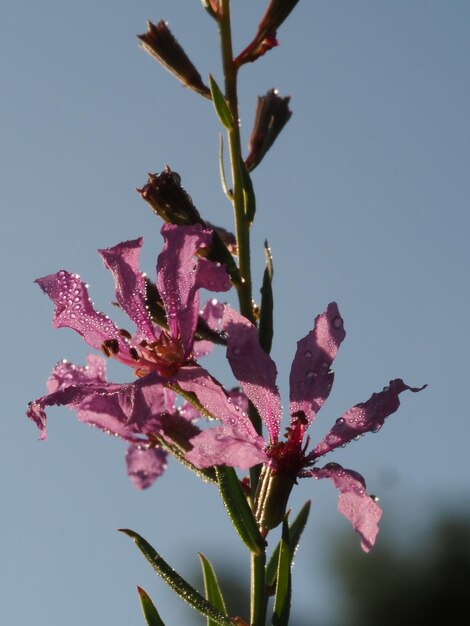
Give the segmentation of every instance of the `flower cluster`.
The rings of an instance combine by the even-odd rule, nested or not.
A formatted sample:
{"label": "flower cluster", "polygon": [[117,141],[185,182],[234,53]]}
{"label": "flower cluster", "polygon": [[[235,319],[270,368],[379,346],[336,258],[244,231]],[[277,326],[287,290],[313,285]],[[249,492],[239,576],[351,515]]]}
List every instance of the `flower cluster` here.
{"label": "flower cluster", "polygon": [[[200,226],[162,226],[165,244],[157,263],[156,293],[164,311],[164,327],[155,324],[148,304],[146,279],[138,267],[142,239],[122,243],[100,252],[105,265],[114,275],[117,304],[137,326],[134,334],[120,328],[93,307],[84,284],[78,276],[64,271],[38,279],[38,283],[55,304],[54,327],[71,327],[81,334],[88,344],[133,369],[137,380],[124,385],[106,381],[104,358],[90,355],[84,368],[62,361],[55,367],[48,382],[48,394],[30,404],[28,415],[39,427],[44,439],[46,424],[45,406],[66,404],[76,411],[78,419],[130,442],[127,457],[128,472],[138,488],[148,487],[166,468],[167,453],[157,443],[163,441],[178,446],[187,462],[202,470],[224,465],[245,469],[263,463],[263,471],[256,499],[256,516],[261,529],[267,532],[282,521],[291,489],[300,477],[328,478],[339,491],[339,509],[350,521],[360,536],[363,549],[368,551],[375,541],[381,511],[374,499],[367,494],[364,480],[358,473],[331,462],[319,468],[317,463],[324,455],[368,432],[376,432],[399,405],[399,394],[406,390],[418,392],[398,378],[368,400],[349,409],[318,444],[310,450],[307,431],[330,393],[334,377],[331,366],[345,335],[343,322],[336,303],[331,303],[325,312],[316,318],[313,330],[298,343],[290,374],[290,421],[284,438],[280,438],[281,402],[276,383],[277,369],[271,357],[261,348],[256,327],[235,310],[214,300],[209,300],[200,316],[213,331],[220,329],[227,344],[227,359],[244,393],[229,392],[195,360],[208,352],[213,345],[209,340],[195,341],[199,312],[199,290],[228,291],[230,284],[225,268],[195,254],[210,243],[211,233]],[[252,403],[267,430],[267,441],[257,433],[247,412],[248,400]],[[201,415],[221,421],[221,425],[201,431],[195,422]],[[177,407],[175,389],[191,401]]]}

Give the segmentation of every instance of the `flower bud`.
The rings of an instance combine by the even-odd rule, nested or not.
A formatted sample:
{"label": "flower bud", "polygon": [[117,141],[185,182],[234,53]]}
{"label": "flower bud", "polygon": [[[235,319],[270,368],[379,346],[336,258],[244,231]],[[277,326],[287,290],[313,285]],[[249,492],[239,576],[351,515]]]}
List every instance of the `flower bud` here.
{"label": "flower bud", "polygon": [[204,225],[203,221],[191,198],[181,185],[181,180],[179,175],[167,166],[165,170],[159,174],[153,174],[149,173],[147,184],[137,190],[150,206],[154,212],[160,216],[165,222],[178,225],[193,225],[197,223]]}
{"label": "flower bud", "polygon": [[202,0],[203,6],[212,18],[218,20],[221,14],[220,0]]}
{"label": "flower bud", "polygon": [[238,67],[245,63],[254,61],[278,44],[276,37],[277,30],[285,20],[296,5],[299,0],[271,0],[258,26],[257,34],[253,40],[234,61],[235,65]]}
{"label": "flower bud", "polygon": [[272,89],[265,94],[267,95],[258,98],[253,129],[249,141],[249,154],[245,161],[248,172],[252,170],[259,164],[266,153],[270,148],[292,114],[289,108],[290,96],[280,98],[276,89]]}
{"label": "flower bud", "polygon": [[201,76],[196,68],[183,49],[177,41],[164,21],[161,21],[156,25],[149,21],[148,23],[148,29],[146,33],[138,36],[142,43],[143,48],[152,56],[156,58],[166,69],[172,73],[187,87],[210,99],[210,90],[203,82]]}

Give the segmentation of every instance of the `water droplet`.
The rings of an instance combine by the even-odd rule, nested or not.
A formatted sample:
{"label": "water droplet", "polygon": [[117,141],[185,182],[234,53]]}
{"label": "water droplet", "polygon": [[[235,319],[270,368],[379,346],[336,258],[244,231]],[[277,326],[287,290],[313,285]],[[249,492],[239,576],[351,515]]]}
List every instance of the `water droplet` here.
{"label": "water droplet", "polygon": [[307,350],[306,352],[305,350],[304,356],[307,358],[311,358],[312,356],[312,355],[311,351]]}
{"label": "water droplet", "polygon": [[338,329],[342,328],[343,324],[343,321],[341,317],[340,316],[336,316],[332,321],[333,328]]}

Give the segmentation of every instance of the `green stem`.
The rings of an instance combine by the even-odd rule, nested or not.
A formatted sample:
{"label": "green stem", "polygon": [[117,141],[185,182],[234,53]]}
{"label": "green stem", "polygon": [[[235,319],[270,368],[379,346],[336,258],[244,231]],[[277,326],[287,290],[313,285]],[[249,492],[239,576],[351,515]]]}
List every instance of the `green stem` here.
{"label": "green stem", "polygon": [[240,165],[242,159],[239,122],[237,87],[237,79],[238,71],[233,62],[230,10],[230,0],[222,0],[222,16],[219,22],[219,26],[225,85],[225,97],[236,124],[228,132],[228,139],[233,189],[232,190],[232,199],[236,229],[241,284],[237,286],[240,308],[240,312],[254,324],[256,320],[253,313],[250,250],[250,225],[245,212],[243,181]]}
{"label": "green stem", "polygon": [[264,553],[260,555],[251,554],[251,579],[250,602],[251,609],[250,614],[250,626],[265,626],[267,609],[267,596],[265,582],[265,571],[266,555]]}
{"label": "green stem", "polygon": [[[233,206],[241,281],[237,287],[240,309],[240,313],[252,322],[256,323],[253,306],[250,250],[250,222],[245,211],[244,184],[241,168],[243,162],[240,137],[237,86],[238,69],[233,62],[233,54],[230,9],[230,0],[221,0],[221,16],[219,20],[219,27],[225,86],[225,98],[235,123],[228,131],[228,142],[230,159],[232,183],[232,191],[231,198]],[[261,555],[251,554],[251,609],[250,626],[265,626],[267,609],[267,596],[265,582],[265,572],[266,556],[265,549]],[[261,419],[252,405],[250,411],[250,417],[257,431],[261,433]],[[255,490],[259,474],[259,468],[252,468],[250,474],[252,491]]]}

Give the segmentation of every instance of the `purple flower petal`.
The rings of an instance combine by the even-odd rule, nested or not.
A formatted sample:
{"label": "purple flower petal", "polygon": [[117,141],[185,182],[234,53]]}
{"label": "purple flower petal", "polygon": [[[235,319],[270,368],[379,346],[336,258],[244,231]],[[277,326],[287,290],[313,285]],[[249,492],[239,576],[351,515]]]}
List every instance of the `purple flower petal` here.
{"label": "purple flower petal", "polygon": [[86,397],[77,405],[70,405],[69,408],[75,410],[79,421],[86,423],[106,433],[120,438],[130,442],[140,443],[140,439],[134,433],[132,429],[127,426],[127,417],[121,408],[120,393],[109,395],[103,395],[93,394]]}
{"label": "purple flower petal", "polygon": [[145,449],[138,445],[130,445],[126,454],[127,472],[133,483],[137,489],[145,489],[151,486],[156,479],[163,473],[167,466],[167,454],[160,447],[154,447]]}
{"label": "purple flower petal", "polygon": [[223,465],[245,469],[269,460],[264,451],[264,441],[259,437],[249,440],[245,435],[241,436],[237,430],[227,426],[221,426],[206,430],[190,440],[194,448],[186,455],[186,459],[200,469],[218,465]]}
{"label": "purple flower petal", "polygon": [[224,389],[211,377],[207,371],[198,366],[184,366],[173,379],[184,391],[194,393],[207,412],[202,414],[207,417],[218,419],[225,425],[233,429],[233,433],[242,440],[251,441],[263,446],[265,445],[263,438],[258,436],[246,412],[233,402]]}
{"label": "purple flower petal", "polygon": [[204,288],[210,291],[219,292],[224,292],[229,291],[232,285],[228,274],[225,267],[218,263],[214,263],[203,257],[199,259],[197,274],[197,279],[196,284],[197,288]]}
{"label": "purple flower petal", "polygon": [[223,321],[223,328],[227,336],[227,357],[235,377],[239,380],[246,395],[253,403],[257,409],[263,422],[266,426],[272,443],[277,442],[282,411],[279,394],[276,384],[277,369],[273,360],[260,346],[256,328],[246,318],[226,305]]}
{"label": "purple flower petal", "polygon": [[356,437],[368,432],[377,432],[383,425],[386,418],[397,410],[400,404],[399,394],[406,390],[418,392],[426,387],[417,388],[409,387],[400,379],[395,379],[381,392],[373,394],[370,399],[351,408],[338,419],[330,431],[308,456],[309,461],[317,458],[338,447],[346,444]]}
{"label": "purple flower petal", "polygon": [[84,383],[86,384],[71,385],[40,398],[30,403],[28,407],[27,415],[37,426],[41,432],[41,439],[46,438],[46,418],[45,407],[55,405],[76,407],[86,399],[98,395],[112,396],[119,394],[122,390],[122,385],[110,383]]}
{"label": "purple flower petal", "polygon": [[112,273],[115,281],[117,301],[120,307],[130,318],[148,341],[155,341],[156,337],[153,324],[145,302],[146,289],[144,276],[139,270],[139,256],[142,245],[143,239],[139,239],[123,242],[111,248],[99,250],[105,265]]}
{"label": "purple flower petal", "polygon": [[354,529],[361,536],[361,548],[368,553],[374,544],[378,530],[378,523],[383,513],[374,500],[366,492],[364,480],[361,475],[354,471],[346,469],[335,463],[330,463],[321,468],[315,468],[307,473],[317,479],[328,478],[340,492],[338,503],[338,509],[351,523]]}
{"label": "purple flower petal", "polygon": [[47,388],[48,394],[70,386],[71,385],[77,385],[87,383],[106,383],[106,361],[101,357],[90,353],[87,358],[87,364],[84,366],[78,366],[65,360],[59,362],[52,371],[47,383]]}
{"label": "purple flower petal", "polygon": [[336,302],[329,304],[327,310],[316,318],[314,328],[309,334],[297,343],[297,348],[290,372],[290,410],[293,417],[301,410],[310,424],[329,395],[333,382],[334,375],[330,368],[339,347],[345,336],[342,320]]}
{"label": "purple flower petal", "polygon": [[[224,304],[214,299],[210,299],[206,304],[200,315],[207,324],[210,329],[214,331],[220,331],[221,320],[222,320],[224,309]],[[194,357],[198,359],[210,353],[214,346],[213,342],[206,340],[195,341],[193,352]]]}
{"label": "purple flower petal", "polygon": [[62,270],[57,273],[40,278],[35,281],[50,298],[56,307],[53,320],[53,326],[57,328],[62,327],[68,327],[77,331],[91,347],[99,349],[104,341],[111,339],[117,339],[121,351],[128,352],[126,346],[119,334],[118,329],[107,316],[95,310],[90,300],[86,286],[77,275]]}
{"label": "purple flower petal", "polygon": [[157,269],[157,287],[164,303],[171,335],[175,338],[180,336],[187,356],[191,353],[199,309],[199,288],[203,287],[216,290],[226,290],[230,288],[230,283],[225,268],[215,265],[204,259],[195,259],[194,256],[198,249],[206,247],[210,244],[212,236],[211,231],[205,230],[198,224],[191,226],[178,226],[170,224],[165,224],[161,231],[165,241],[164,247],[158,258]]}

